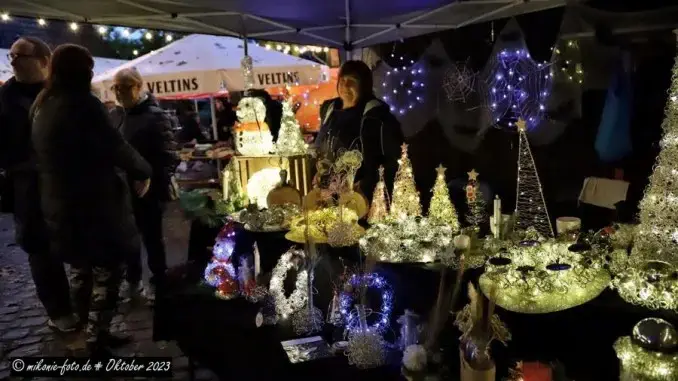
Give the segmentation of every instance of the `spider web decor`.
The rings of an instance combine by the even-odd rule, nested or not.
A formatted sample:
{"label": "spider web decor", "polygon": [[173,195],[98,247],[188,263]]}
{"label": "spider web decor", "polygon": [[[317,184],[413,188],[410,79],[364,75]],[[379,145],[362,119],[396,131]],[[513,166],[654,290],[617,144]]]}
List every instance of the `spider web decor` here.
{"label": "spider web decor", "polygon": [[468,62],[454,62],[451,68],[446,71],[443,81],[443,88],[449,101],[454,102],[458,101],[465,102],[470,94],[475,91],[475,84],[477,73],[471,70],[468,66]]}
{"label": "spider web decor", "polygon": [[383,100],[389,105],[391,112],[399,116],[403,116],[420,104],[424,102],[425,84],[425,72],[423,63],[415,63],[409,60],[409,67],[404,57],[400,57],[400,62],[401,66],[394,67],[386,72],[380,88]]}
{"label": "spider web decor", "polygon": [[528,131],[539,125],[543,118],[546,111],[546,102],[549,98],[553,75],[549,63],[537,63],[531,57],[527,49],[522,48],[513,50],[504,49],[497,53],[490,63],[492,69],[489,76],[486,80],[488,105],[494,124],[516,127],[516,121],[520,119],[524,120]]}

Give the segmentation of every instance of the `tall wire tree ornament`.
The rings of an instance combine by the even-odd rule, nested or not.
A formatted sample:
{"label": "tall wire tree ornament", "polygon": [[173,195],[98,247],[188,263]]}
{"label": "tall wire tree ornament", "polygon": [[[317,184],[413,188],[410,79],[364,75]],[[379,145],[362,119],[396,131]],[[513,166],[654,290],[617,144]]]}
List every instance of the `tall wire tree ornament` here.
{"label": "tall wire tree ornament", "polygon": [[496,125],[505,125],[509,127],[516,127],[516,122],[520,119],[524,120],[528,131],[536,128],[545,116],[548,99],[552,85],[553,75],[551,68],[551,64],[547,62],[539,63],[532,59],[527,49],[523,48],[504,49],[495,54],[490,63],[492,68],[485,80],[486,102],[492,118],[492,122]]}
{"label": "tall wire tree ornament", "polygon": [[528,228],[532,227],[545,237],[555,237],[554,233],[544,199],[542,185],[539,178],[527,136],[526,131],[527,127],[525,121],[519,119],[516,123],[519,135],[519,143],[517,176],[516,207],[515,211],[517,216],[516,222],[518,230],[526,231]]}

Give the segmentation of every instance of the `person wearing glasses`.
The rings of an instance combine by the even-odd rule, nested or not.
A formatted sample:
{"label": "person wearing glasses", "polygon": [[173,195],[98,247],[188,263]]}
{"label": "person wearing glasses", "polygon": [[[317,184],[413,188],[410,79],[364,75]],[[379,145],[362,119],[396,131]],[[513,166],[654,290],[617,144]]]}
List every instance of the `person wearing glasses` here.
{"label": "person wearing glasses", "polygon": [[3,212],[13,212],[15,224],[16,241],[28,255],[28,261],[37,294],[49,317],[48,326],[63,332],[68,332],[76,329],[77,320],[71,307],[69,282],[61,258],[52,257],[49,249],[46,226],[40,206],[37,165],[33,154],[31,138],[31,122],[29,116],[30,107],[45,85],[51,54],[50,48],[41,40],[31,37],[21,37],[12,45],[8,56],[14,75],[0,89],[0,167],[6,174],[6,178],[3,182],[2,196]]}
{"label": "person wearing glasses", "polygon": [[143,80],[139,72],[133,68],[119,70],[114,77],[113,90],[121,107],[112,111],[113,124],[118,127],[124,138],[151,164],[153,175],[149,192],[143,197],[133,197],[133,207],[137,225],[146,249],[148,266],[152,274],[149,285],[144,287],[142,281],[142,271],[141,252],[134,253],[127,263],[126,281],[121,286],[120,295],[123,300],[129,299],[135,294],[140,293],[150,301],[154,301],[156,287],[161,285],[167,268],[162,223],[164,209],[167,202],[171,200],[172,177],[178,163],[176,157],[176,143],[174,139],[171,120],[151,94],[143,90]]}

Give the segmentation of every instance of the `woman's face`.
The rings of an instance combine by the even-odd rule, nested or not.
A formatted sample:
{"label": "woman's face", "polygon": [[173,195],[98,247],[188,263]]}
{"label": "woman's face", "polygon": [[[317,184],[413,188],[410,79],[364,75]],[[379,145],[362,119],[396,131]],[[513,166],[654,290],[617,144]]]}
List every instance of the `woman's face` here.
{"label": "woman's face", "polygon": [[356,104],[358,100],[359,94],[359,82],[357,78],[350,76],[344,76],[339,78],[338,83],[338,93],[345,107],[346,106],[352,106]]}

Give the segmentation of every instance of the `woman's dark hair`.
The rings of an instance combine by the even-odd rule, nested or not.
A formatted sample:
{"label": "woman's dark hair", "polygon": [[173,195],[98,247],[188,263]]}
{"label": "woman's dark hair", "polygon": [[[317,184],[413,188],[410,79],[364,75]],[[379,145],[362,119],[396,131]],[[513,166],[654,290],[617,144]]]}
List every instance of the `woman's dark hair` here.
{"label": "woman's dark hair", "polygon": [[339,68],[338,78],[340,79],[345,76],[349,76],[354,78],[357,80],[359,88],[359,100],[362,100],[373,97],[373,81],[371,69],[363,61],[351,60],[352,61],[347,61]]}
{"label": "woman's dark hair", "polygon": [[57,47],[52,56],[49,67],[49,72],[45,87],[38,96],[33,106],[33,110],[41,106],[41,105],[48,96],[59,93],[87,93],[91,92],[91,82],[93,73],[94,61],[92,56],[86,48],[79,45],[71,44],[64,44]]}

